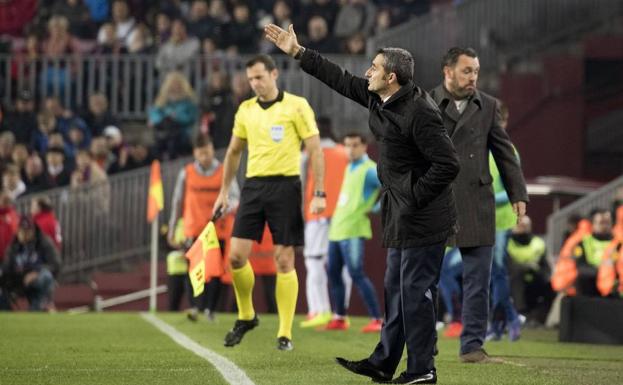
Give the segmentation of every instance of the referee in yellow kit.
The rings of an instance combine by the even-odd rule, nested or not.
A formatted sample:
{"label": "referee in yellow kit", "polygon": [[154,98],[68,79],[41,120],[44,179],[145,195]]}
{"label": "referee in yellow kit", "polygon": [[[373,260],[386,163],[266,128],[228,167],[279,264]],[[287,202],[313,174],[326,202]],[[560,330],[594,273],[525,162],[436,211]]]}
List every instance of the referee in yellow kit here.
{"label": "referee in yellow kit", "polygon": [[298,280],[294,266],[294,247],[304,245],[304,222],[302,214],[302,197],[300,177],[300,148],[303,141],[311,160],[315,189],[310,208],[313,213],[321,213],[326,205],[324,187],[324,161],[313,111],[305,99],[279,90],[277,86],[278,71],[274,61],[269,55],[258,55],[246,63],[246,72],[250,85],[256,96],[241,103],[235,117],[233,133],[224,162],[224,173],[222,186],[214,207],[227,209],[227,199],[230,185],[238,169],[243,148],[248,146],[247,178],[243,186],[231,240],[230,253],[233,281],[238,309],[238,319],[231,330],[226,334],[224,345],[230,347],[240,343],[245,333],[257,326],[259,322],[253,306],[252,293],[255,279],[253,271],[248,261],[253,240],[260,241],[266,221],[273,237],[277,270],[276,299],[279,317],[279,330],[277,334],[277,349],[287,351],[293,349],[291,332],[298,292]]}

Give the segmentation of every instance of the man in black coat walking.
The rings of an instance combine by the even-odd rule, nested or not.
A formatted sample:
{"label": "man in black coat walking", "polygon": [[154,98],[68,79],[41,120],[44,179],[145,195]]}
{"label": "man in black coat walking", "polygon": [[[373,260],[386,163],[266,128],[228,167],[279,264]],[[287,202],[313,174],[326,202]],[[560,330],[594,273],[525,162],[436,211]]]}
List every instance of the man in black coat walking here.
{"label": "man in black coat walking", "polygon": [[495,202],[488,157],[490,151],[494,158],[513,209],[520,219],[525,214],[528,198],[525,181],[511,141],[503,128],[499,101],[476,88],[480,66],[476,52],[469,48],[450,48],[443,60],[444,83],[430,92],[442,112],[444,125],[457,150],[462,168],[453,184],[457,205],[459,231],[456,235],[456,246],[460,249],[463,261],[463,295],[462,316],[463,330],[461,336],[460,359],[464,362],[488,362],[499,361],[489,357],[482,347],[486,333],[489,305],[489,289],[492,260],[492,247],[495,237]]}
{"label": "man in black coat walking", "polygon": [[366,359],[353,361],[337,358],[338,363],[350,371],[380,381],[390,381],[400,360],[405,344],[407,348],[407,370],[390,383],[437,383],[433,356],[436,342],[434,300],[446,240],[455,233],[456,213],[451,184],[459,170],[457,155],[443,125],[439,110],[428,94],[412,83],[414,60],[408,51],[398,48],[386,48],[379,51],[365,75],[367,79],[353,76],[314,51],[299,46],[292,26],[286,31],[272,24],[265,28],[267,38],[289,55],[300,60],[302,69],[341,94],[368,108],[370,113],[369,125],[379,145],[378,175],[382,185],[381,195],[383,243],[388,249],[387,264],[384,281],[385,291],[385,318],[381,334],[381,339],[373,353]]}

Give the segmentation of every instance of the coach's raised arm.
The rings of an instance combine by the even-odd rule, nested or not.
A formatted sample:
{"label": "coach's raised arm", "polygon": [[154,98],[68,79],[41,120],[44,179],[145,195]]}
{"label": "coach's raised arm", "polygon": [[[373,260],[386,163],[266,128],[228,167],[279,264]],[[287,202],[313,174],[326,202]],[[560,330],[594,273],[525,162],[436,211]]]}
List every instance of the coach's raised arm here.
{"label": "coach's raised arm", "polygon": [[383,244],[388,250],[385,283],[386,312],[379,342],[370,357],[355,361],[336,358],[337,363],[354,373],[385,383],[393,377],[406,343],[407,347],[407,370],[391,382],[397,384],[436,383],[437,375],[433,357],[436,343],[434,299],[446,242],[456,231],[456,211],[451,184],[459,171],[459,160],[444,126],[440,112],[432,97],[413,83],[414,63],[412,55],[404,49],[392,47],[384,48],[377,52],[364,78],[353,76],[317,53],[299,45],[292,25],[286,31],[271,23],[265,27],[266,38],[290,56],[300,60],[302,69],[343,95],[368,108],[369,112],[369,127],[376,138],[379,150],[378,173],[382,188],[380,198],[382,212]]}

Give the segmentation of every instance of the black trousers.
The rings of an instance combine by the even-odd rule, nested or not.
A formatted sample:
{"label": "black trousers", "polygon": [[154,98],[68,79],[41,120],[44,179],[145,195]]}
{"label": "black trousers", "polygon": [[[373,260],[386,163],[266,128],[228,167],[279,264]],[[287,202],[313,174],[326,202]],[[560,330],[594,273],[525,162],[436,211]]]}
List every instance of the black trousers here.
{"label": "black trousers", "polygon": [[460,353],[465,354],[482,348],[485,340],[489,315],[489,294],[491,277],[492,259],[492,246],[481,246],[479,247],[462,247],[460,250],[463,262],[463,290],[462,319],[463,329],[460,339]]}
{"label": "black trousers", "polygon": [[402,249],[388,248],[386,272],[384,279],[385,317],[381,333],[381,339],[368,361],[387,373],[394,373],[400,361],[405,345],[407,349],[407,374],[422,374],[435,368],[433,355],[437,337],[435,326],[436,318],[434,302],[437,297],[437,289],[444,252],[445,240],[436,244],[422,247]]}
{"label": "black trousers", "polygon": [[183,296],[186,292],[188,301],[191,307],[194,307],[201,311],[207,309],[213,312],[217,309],[219,302],[222,286],[220,278],[213,278],[205,284],[204,291],[200,296],[194,298],[190,280],[187,274],[169,275],[168,279],[169,307],[169,311],[176,311],[180,310],[180,305]]}

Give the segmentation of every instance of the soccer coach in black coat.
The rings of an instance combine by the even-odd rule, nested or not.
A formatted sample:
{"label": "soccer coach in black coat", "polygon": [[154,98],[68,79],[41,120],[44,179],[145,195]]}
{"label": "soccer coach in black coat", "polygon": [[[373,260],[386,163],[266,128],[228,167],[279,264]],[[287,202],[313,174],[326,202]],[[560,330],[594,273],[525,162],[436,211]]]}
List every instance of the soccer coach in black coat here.
{"label": "soccer coach in black coat", "polygon": [[386,48],[378,52],[366,74],[366,79],[351,75],[316,52],[299,46],[292,25],[288,32],[272,24],[265,27],[266,37],[286,53],[300,61],[303,70],[322,81],[336,91],[369,109],[369,125],[379,145],[378,175],[382,185],[381,195],[383,243],[388,249],[387,264],[384,280],[385,298],[385,318],[379,343],[369,358],[358,361],[336,360],[343,366],[353,372],[383,381],[390,380],[400,361],[405,344],[407,348],[407,370],[392,383],[435,383],[436,377],[433,355],[436,339],[435,324],[436,318],[433,303],[446,241],[455,232],[456,214],[451,184],[459,170],[457,154],[445,130],[439,110],[429,95],[412,83],[414,62],[410,53],[400,48]]}
{"label": "soccer coach in black coat", "polygon": [[489,166],[489,152],[492,153],[510,201],[516,214],[520,216],[525,214],[528,198],[526,186],[516,153],[506,132],[501,126],[500,102],[483,92],[477,90],[476,86],[480,67],[476,52],[468,48],[453,48],[448,51],[443,60],[444,82],[430,93],[442,112],[444,124],[459,154],[461,169],[453,185],[457,203],[459,231],[456,237],[456,246],[460,248],[463,261],[463,295],[462,316],[463,330],[461,336],[460,359],[464,362],[484,363],[493,361],[482,348],[486,333],[489,304],[489,288],[492,259],[492,248],[495,238],[495,200]]}

